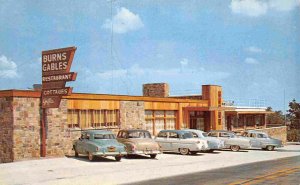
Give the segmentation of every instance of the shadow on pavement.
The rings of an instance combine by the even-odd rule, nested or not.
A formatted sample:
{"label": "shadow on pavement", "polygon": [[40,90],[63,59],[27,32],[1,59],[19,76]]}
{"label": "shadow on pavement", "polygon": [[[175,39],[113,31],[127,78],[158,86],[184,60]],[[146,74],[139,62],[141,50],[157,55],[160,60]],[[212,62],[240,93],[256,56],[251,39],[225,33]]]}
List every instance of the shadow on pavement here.
{"label": "shadow on pavement", "polygon": [[197,153],[198,154],[193,154],[183,155],[179,153],[171,152],[163,152],[163,154],[177,155],[188,156],[203,156],[203,154]]}
{"label": "shadow on pavement", "polygon": [[[126,155],[128,156],[123,156],[127,159],[151,159],[151,157],[150,156],[140,155]],[[153,160],[158,160],[156,158]]]}
{"label": "shadow on pavement", "polygon": [[119,162],[117,161],[113,158],[99,157],[94,157],[96,158],[92,161],[89,161],[88,157],[86,156],[81,156],[77,157],[73,156],[66,156],[66,157],[74,159],[81,161],[90,162]]}

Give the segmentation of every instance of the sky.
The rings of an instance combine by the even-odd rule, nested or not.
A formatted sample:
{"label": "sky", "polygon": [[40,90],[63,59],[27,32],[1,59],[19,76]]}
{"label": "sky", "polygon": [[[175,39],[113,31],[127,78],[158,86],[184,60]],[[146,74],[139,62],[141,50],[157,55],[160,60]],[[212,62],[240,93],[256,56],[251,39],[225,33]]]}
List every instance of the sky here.
{"label": "sky", "polygon": [[201,84],[213,84],[223,86],[223,99],[246,103],[253,100],[262,100],[265,106],[270,106],[275,110],[282,110],[287,109],[288,102],[295,98],[299,103],[300,97],[300,0],[197,0],[142,0],[114,0],[113,2],[106,0],[99,1],[63,0],[42,1],[36,0],[0,0],[0,90],[11,89],[31,89],[33,84],[41,83],[41,52],[45,50],[75,46],[77,47],[71,70],[78,73],[76,81],[67,83],[73,88],[73,92],[108,94],[142,95],[142,84],[164,82],[170,84],[170,95],[201,94]]}

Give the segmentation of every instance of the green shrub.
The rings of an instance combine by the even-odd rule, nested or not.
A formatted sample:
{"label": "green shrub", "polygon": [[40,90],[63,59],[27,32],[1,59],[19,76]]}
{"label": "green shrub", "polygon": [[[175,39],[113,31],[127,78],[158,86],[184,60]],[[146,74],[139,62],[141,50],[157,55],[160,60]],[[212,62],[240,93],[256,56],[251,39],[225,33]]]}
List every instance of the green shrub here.
{"label": "green shrub", "polygon": [[287,141],[289,141],[300,142],[300,130],[298,129],[291,129],[287,131]]}

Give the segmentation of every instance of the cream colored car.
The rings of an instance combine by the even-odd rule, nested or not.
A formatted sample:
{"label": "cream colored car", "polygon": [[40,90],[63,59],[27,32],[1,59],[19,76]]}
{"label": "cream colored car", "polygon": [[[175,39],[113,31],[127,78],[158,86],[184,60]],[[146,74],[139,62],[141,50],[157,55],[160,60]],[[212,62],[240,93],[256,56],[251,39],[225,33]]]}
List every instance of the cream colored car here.
{"label": "cream colored car", "polygon": [[118,141],[126,146],[127,155],[131,155],[140,154],[150,155],[151,158],[156,158],[157,154],[160,154],[160,148],[157,142],[156,143],[154,139],[152,139],[150,132],[146,130],[134,130],[128,129],[130,130],[121,130],[118,132],[117,139]]}

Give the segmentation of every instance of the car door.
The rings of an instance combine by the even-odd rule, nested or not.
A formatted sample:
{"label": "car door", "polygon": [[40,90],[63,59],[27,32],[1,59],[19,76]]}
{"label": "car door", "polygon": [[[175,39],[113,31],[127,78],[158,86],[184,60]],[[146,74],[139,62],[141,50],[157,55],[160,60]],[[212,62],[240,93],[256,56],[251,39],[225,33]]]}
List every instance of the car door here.
{"label": "car door", "polygon": [[166,132],[160,132],[157,136],[155,140],[160,146],[163,151],[169,151],[170,149],[169,144],[170,146],[168,139],[168,133]]}
{"label": "car door", "polygon": [[257,138],[257,134],[255,133],[248,133],[248,135],[247,135],[250,140],[251,146],[251,147],[256,148],[261,148],[261,141]]}
{"label": "car door", "polygon": [[182,147],[183,143],[183,142],[180,138],[178,133],[176,132],[169,132],[168,143],[169,150],[172,151],[178,152],[178,149]]}
{"label": "car door", "polygon": [[257,133],[256,135],[257,137],[256,138],[259,143],[259,148],[263,148],[267,145],[268,141],[268,139],[267,135],[261,133]]}

